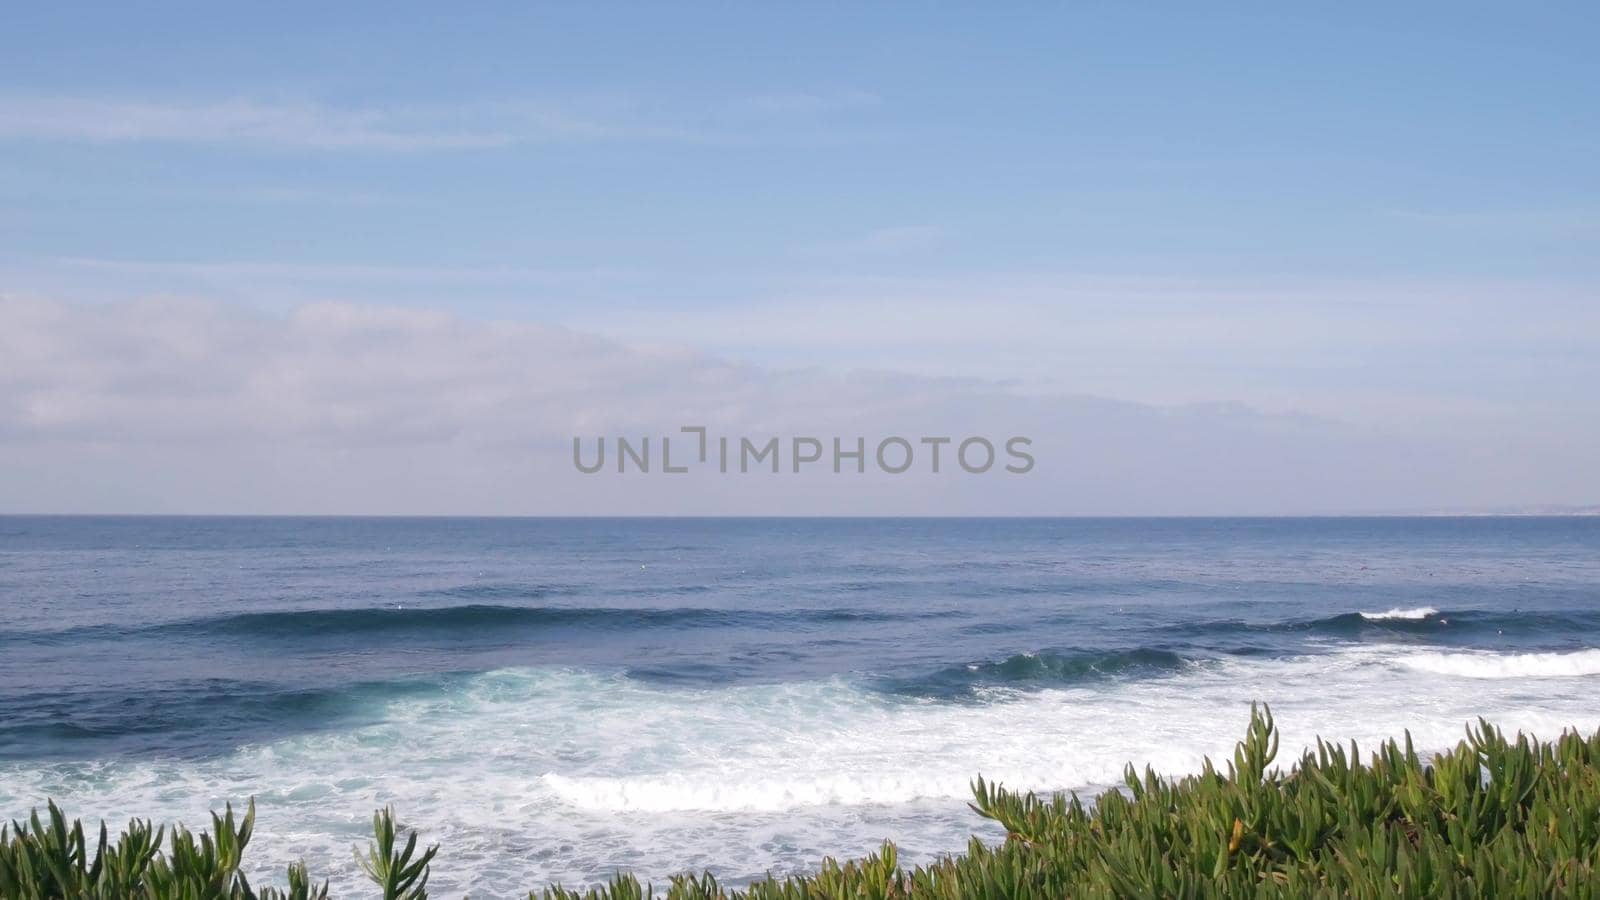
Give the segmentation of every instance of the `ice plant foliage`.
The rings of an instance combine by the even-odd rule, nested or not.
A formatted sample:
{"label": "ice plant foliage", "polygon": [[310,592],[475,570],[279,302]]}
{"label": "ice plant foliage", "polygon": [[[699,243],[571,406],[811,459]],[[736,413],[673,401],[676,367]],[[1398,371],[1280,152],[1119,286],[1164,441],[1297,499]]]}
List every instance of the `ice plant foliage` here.
{"label": "ice plant foliage", "polygon": [[[1224,770],[1207,761],[1201,773],[1173,780],[1127,766],[1124,789],[1105,792],[1087,806],[1076,795],[1017,793],[979,778],[973,783],[974,811],[1003,825],[1009,837],[997,847],[973,838],[965,854],[907,870],[899,864],[893,844],[857,862],[824,860],[815,874],[761,881],[740,889],[723,888],[711,874],[679,876],[661,890],[623,874],[604,885],[579,891],[554,886],[529,894],[530,900],[803,900],[807,898],[888,898],[1231,897],[1600,897],[1600,736],[1568,732],[1546,743],[1518,733],[1514,742],[1483,720],[1452,750],[1422,759],[1409,740],[1384,742],[1363,764],[1358,747],[1320,742],[1287,770],[1273,767],[1279,739],[1269,710],[1260,708]],[[328,895],[299,864],[288,867],[286,888],[253,888],[238,869],[255,821],[253,802],[240,822],[230,807],[206,833],[161,829],[136,819],[113,845],[103,825],[94,844],[56,808],[0,829],[0,897],[178,900],[317,900]],[[385,900],[425,900],[428,869],[437,847],[418,853],[414,831],[400,847],[392,810],[374,815],[374,842],[358,860]]]}

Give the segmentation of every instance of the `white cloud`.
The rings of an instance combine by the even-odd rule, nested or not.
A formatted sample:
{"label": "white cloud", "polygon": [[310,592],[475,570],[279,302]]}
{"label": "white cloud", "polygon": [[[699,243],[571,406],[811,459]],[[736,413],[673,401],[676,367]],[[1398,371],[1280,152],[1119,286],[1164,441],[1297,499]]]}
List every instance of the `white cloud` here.
{"label": "white cloud", "polygon": [[44,265],[0,265],[0,282],[37,294],[124,299],[163,294],[220,298],[282,312],[328,300],[427,307],[445,304],[481,316],[533,317],[626,342],[667,342],[776,367],[814,366],[977,378],[1012,384],[1028,394],[1090,394],[1155,405],[1238,401],[1274,413],[1310,413],[1360,426],[1439,436],[1519,429],[1589,434],[1600,430],[1600,415],[1587,397],[1600,371],[1600,308],[1582,288],[1508,282],[1228,281],[1215,278],[1093,277],[1057,272],[874,277],[833,265],[786,276],[730,271],[684,274],[651,267],[469,266],[227,260],[172,261],[61,257]]}
{"label": "white cloud", "polygon": [[[616,396],[646,399],[684,366],[702,377],[714,369],[685,351],[641,351],[551,326],[508,323],[473,324],[433,311],[327,304],[302,307],[285,317],[248,314],[211,303],[162,299],[94,307],[14,298],[0,301],[0,410],[0,429],[19,438],[120,442],[279,440],[329,441],[351,445],[465,440],[486,442],[569,433],[585,421],[605,422],[626,412],[609,408]],[[582,392],[591,400],[580,407],[570,400]]]}
{"label": "white cloud", "polygon": [[1593,416],[1592,403],[1574,407],[1570,386],[1600,376],[1600,308],[1587,291],[1516,283],[1227,282],[1214,279],[1111,278],[1044,273],[879,278],[845,275],[817,278],[768,289],[760,301],[677,309],[642,308],[602,319],[578,313],[568,323],[618,336],[688,341],[717,352],[778,362],[868,365],[924,374],[951,374],[1018,381],[1035,391],[1074,391],[1160,405],[1235,400],[1273,411],[1307,411],[1365,426],[1428,427],[1438,432],[1496,421],[1503,425],[1535,412],[1552,418]]}
{"label": "white cloud", "polygon": [[165,103],[77,97],[12,97],[0,98],[0,137],[45,140],[108,142],[147,141],[219,143],[254,143],[288,148],[408,150],[466,149],[502,146],[516,140],[512,134],[419,121],[417,116],[371,109],[338,109],[310,103],[270,103],[245,98],[203,103]]}
{"label": "white cloud", "polygon": [[243,97],[202,100],[154,100],[85,96],[40,96],[0,94],[0,139],[105,143],[148,142],[251,145],[296,150],[440,151],[485,149],[537,143],[613,141],[735,143],[781,134],[788,126],[815,127],[818,117],[874,103],[870,95],[777,95],[702,104],[694,109],[671,103],[642,103],[630,98],[598,95],[561,102],[526,100],[472,101],[446,106],[361,107]]}
{"label": "white cloud", "polygon": [[636,272],[623,268],[556,269],[519,266],[449,266],[291,263],[238,261],[165,261],[108,259],[88,257],[62,257],[49,261],[56,266],[123,276],[193,279],[227,285],[290,282],[323,285],[359,284],[391,287],[397,283],[461,287],[569,283],[579,280],[590,281],[638,277]]}
{"label": "white cloud", "polygon": [[[623,343],[564,328],[524,322],[468,320],[437,311],[340,304],[310,305],[276,317],[207,302],[165,299],[101,305],[0,297],[0,511],[333,512],[337,513],[992,514],[1304,512],[1581,501],[1589,446],[1479,435],[1465,448],[1357,433],[1318,421],[1215,407],[1158,408],[1070,395],[1024,397],[994,382],[885,373],[842,373],[747,366],[672,343]],[[705,424],[717,433],[762,436],[1025,435],[1034,438],[1039,470],[1024,477],[805,475],[584,476],[571,467],[571,437],[674,435],[683,424]]]}

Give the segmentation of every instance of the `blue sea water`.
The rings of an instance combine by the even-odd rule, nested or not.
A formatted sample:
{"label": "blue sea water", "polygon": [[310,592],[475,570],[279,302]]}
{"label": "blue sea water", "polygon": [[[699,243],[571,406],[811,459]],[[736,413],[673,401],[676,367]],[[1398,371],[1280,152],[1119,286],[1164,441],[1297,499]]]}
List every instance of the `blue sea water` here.
{"label": "blue sea water", "polygon": [[1020,788],[1094,790],[1115,783],[1129,759],[1179,774],[1232,747],[1255,699],[1272,702],[1291,754],[1318,734],[1370,743],[1409,729],[1423,749],[1451,746],[1478,715],[1544,734],[1600,727],[1600,518],[1036,520],[0,518],[0,816],[18,817],[52,797],[74,814],[119,823],[134,815],[203,825],[206,810],[256,797],[260,824],[252,857],[262,876],[299,857],[341,886],[355,877],[350,855],[374,807],[395,804],[403,821],[443,844],[433,880],[442,895],[509,896],[550,881],[589,883],[626,868],[654,877],[706,867],[731,881],[809,868],[824,854],[857,855],[892,837],[911,860],[961,849],[969,835],[994,836],[964,805],[969,778],[980,773]]}

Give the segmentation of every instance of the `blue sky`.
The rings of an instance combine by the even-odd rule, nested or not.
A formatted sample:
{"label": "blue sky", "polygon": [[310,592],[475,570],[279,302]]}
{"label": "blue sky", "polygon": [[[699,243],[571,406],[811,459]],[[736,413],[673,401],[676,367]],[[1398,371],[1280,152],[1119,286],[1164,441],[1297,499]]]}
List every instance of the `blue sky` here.
{"label": "blue sky", "polygon": [[[325,303],[444,314],[474,325],[503,322],[557,326],[631,345],[666,343],[767,372],[885,370],[925,378],[972,377],[1025,396],[1090,396],[1160,408],[1215,404],[1463,445],[1531,434],[1583,448],[1600,432],[1592,399],[1600,383],[1600,206],[1599,17],[1581,5],[1345,4],[1331,8],[1093,5],[484,5],[460,14],[400,5],[11,9],[0,35],[0,296],[81,308],[152,301],[211,304],[231,315],[282,317]],[[1587,486],[1578,470],[1526,494],[1547,503]],[[12,385],[39,385],[45,375],[12,372]]]}

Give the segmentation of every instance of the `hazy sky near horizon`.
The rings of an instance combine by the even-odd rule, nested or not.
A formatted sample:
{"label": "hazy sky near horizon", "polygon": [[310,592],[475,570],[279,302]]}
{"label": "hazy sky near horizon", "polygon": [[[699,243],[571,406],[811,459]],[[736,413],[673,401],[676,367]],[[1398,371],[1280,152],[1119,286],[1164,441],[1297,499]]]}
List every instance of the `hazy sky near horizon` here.
{"label": "hazy sky near horizon", "polygon": [[[1600,16],[1583,4],[1439,4],[1307,8],[1108,5],[483,5],[445,15],[422,5],[30,6],[6,11],[0,41],[0,512],[762,513],[1310,513],[1600,503]],[[1030,434],[1040,467],[1017,478],[689,478],[578,476],[570,464],[572,435],[661,434],[697,422],[733,435]]]}

